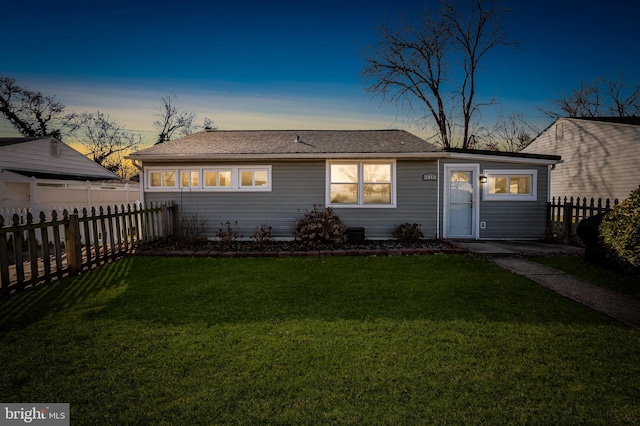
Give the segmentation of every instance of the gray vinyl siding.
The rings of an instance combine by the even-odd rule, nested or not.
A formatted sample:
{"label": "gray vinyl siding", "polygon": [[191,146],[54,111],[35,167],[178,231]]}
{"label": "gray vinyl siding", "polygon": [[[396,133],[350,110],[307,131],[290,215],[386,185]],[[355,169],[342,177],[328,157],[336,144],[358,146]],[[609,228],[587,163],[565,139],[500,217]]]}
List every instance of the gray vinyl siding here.
{"label": "gray vinyl siding", "polygon": [[[479,164],[481,174],[484,169],[517,170],[537,170],[537,201],[495,201],[483,199],[483,188],[479,186],[479,219],[478,228],[481,222],[486,222],[486,228],[478,230],[478,239],[496,239],[500,240],[517,239],[529,239],[534,240],[546,238],[548,179],[548,167],[544,165],[537,165],[501,162],[448,160],[440,160],[440,171],[442,178],[441,189],[446,188],[447,179],[444,175],[444,164],[467,164],[472,165]],[[440,226],[443,227],[444,204],[440,211]],[[442,196],[440,201],[444,203]],[[475,184],[480,185],[476,180]],[[440,235],[443,235],[442,228]]]}
{"label": "gray vinyl siding", "polygon": [[437,181],[423,181],[422,176],[426,173],[437,173],[437,161],[397,161],[396,166],[396,172],[397,208],[335,208],[334,210],[348,226],[365,227],[365,238],[376,239],[391,238],[395,226],[406,222],[419,224],[426,238],[436,238],[437,222]]}
{"label": "gray vinyl siding", "polygon": [[[272,166],[272,192],[207,192],[203,191],[163,192],[146,192],[145,202],[172,201],[178,205],[181,215],[196,215],[206,220],[209,238],[213,238],[222,225],[228,220],[233,224],[237,221],[239,233],[248,240],[256,228],[264,223],[272,225],[274,238],[293,238],[295,220],[303,215],[305,210],[311,210],[315,204],[325,206],[325,178],[326,164],[324,160],[309,161],[290,161],[263,163],[251,161],[251,165],[268,164]],[[436,238],[437,182],[424,182],[421,176],[426,173],[437,173],[436,161],[398,161],[396,167],[397,208],[334,208],[335,213],[350,227],[364,227],[366,238],[375,239],[391,238],[394,226],[405,222],[420,223],[426,238]],[[173,164],[172,168],[181,166]]]}
{"label": "gray vinyl siding", "polygon": [[480,212],[480,222],[486,222],[486,229],[479,229],[479,239],[546,239],[547,213],[548,171],[547,166],[535,166],[528,164],[519,165],[515,164],[495,163],[481,163],[481,170],[488,169],[519,170],[517,169],[537,170],[537,201],[499,201],[483,200],[481,191]]}

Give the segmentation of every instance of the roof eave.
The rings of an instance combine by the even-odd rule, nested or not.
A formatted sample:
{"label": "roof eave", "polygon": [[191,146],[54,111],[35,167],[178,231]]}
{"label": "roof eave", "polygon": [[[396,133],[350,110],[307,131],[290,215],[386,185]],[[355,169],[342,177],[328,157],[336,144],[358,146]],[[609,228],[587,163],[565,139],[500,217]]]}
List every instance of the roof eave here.
{"label": "roof eave", "polygon": [[188,154],[182,155],[155,155],[151,156],[139,155],[130,155],[124,158],[140,161],[144,163],[156,162],[175,161],[195,162],[208,161],[235,160],[280,160],[303,159],[323,159],[346,158],[400,158],[404,159],[419,158],[440,158],[446,153],[438,152],[417,152],[405,153],[392,152],[388,153],[318,153],[256,154],[248,153],[238,154],[192,155]]}
{"label": "roof eave", "polygon": [[437,152],[399,152],[377,153],[313,153],[257,154],[246,153],[240,154],[226,154],[204,155],[200,154],[164,155],[155,155],[151,156],[141,155],[130,155],[125,158],[146,163],[174,161],[190,162],[238,160],[296,160],[362,158],[427,159],[434,159],[443,158],[505,162],[528,164],[558,164],[562,159],[558,156],[541,156],[532,154],[526,155],[521,154],[512,156],[502,153],[498,155],[457,152],[435,151]]}

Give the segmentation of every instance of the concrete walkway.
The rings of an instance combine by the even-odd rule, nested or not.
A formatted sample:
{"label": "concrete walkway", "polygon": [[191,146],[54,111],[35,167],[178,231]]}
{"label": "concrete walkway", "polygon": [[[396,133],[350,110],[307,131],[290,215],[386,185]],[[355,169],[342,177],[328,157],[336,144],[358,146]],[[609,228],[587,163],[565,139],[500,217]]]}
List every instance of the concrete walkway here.
{"label": "concrete walkway", "polygon": [[548,288],[561,295],[574,300],[620,321],[632,327],[640,330],[640,299],[597,286],[574,277],[556,269],[527,260],[526,256],[571,255],[583,255],[582,249],[576,247],[534,242],[475,242],[455,242],[461,246],[466,248],[472,253],[484,256],[494,263],[510,271],[528,278]]}

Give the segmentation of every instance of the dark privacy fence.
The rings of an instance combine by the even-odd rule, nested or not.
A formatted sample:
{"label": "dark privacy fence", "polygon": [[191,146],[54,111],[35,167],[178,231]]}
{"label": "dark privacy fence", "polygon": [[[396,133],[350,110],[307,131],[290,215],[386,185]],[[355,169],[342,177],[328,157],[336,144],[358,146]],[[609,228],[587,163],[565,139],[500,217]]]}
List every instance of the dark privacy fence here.
{"label": "dark privacy fence", "polygon": [[569,244],[576,239],[576,228],[580,221],[598,214],[607,212],[614,208],[619,203],[617,199],[612,201],[609,199],[604,200],[600,198],[587,200],[587,198],[573,197],[553,197],[551,202],[548,205],[548,215],[547,240],[559,240],[566,244]]}

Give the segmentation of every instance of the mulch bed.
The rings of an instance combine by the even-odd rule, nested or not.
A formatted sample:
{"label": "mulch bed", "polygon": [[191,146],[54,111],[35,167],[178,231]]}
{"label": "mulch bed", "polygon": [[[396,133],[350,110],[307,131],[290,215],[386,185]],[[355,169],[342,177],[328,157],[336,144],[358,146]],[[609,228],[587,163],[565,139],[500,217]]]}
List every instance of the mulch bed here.
{"label": "mulch bed", "polygon": [[344,244],[337,246],[324,245],[311,247],[296,241],[277,241],[260,244],[247,241],[237,241],[229,243],[223,243],[219,241],[210,241],[194,245],[185,246],[176,244],[169,244],[144,247],[135,250],[134,254],[139,255],[169,256],[210,257],[278,257],[301,256],[384,256],[423,255],[441,253],[466,253],[467,250],[448,240],[421,240],[415,243],[404,244],[396,240],[366,240],[364,244]]}

